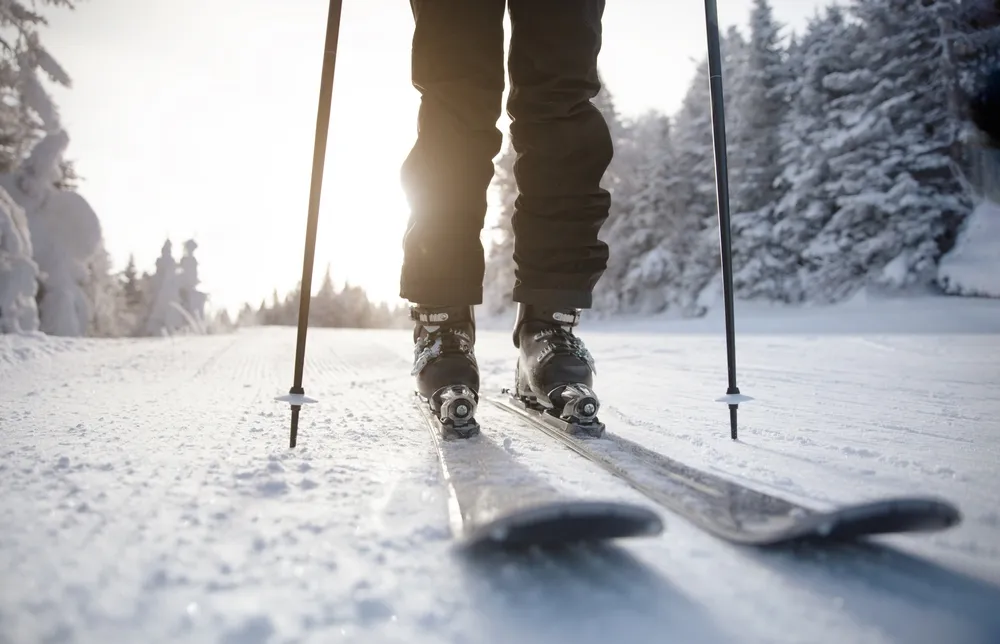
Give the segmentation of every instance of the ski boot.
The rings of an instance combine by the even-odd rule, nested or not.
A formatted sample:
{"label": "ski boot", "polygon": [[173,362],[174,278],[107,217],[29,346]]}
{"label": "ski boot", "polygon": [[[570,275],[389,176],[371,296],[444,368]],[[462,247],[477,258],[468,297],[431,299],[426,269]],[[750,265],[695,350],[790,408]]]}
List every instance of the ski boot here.
{"label": "ski boot", "polygon": [[432,411],[443,435],[453,434],[464,439],[481,431],[475,417],[478,402],[480,381],[477,361],[474,355],[475,327],[473,306],[448,307],[415,305],[410,308],[411,319],[416,323],[413,334],[414,346],[414,364],[411,374],[415,376],[417,394]]}
{"label": "ski boot", "polygon": [[514,345],[520,350],[515,377],[515,398],[525,407],[539,412],[541,417],[554,426],[570,434],[585,434],[595,437],[603,435],[605,427],[597,418],[599,401],[592,389],[593,379],[596,370],[593,358],[573,329],[580,321],[579,309],[557,309],[519,304],[513,336]]}

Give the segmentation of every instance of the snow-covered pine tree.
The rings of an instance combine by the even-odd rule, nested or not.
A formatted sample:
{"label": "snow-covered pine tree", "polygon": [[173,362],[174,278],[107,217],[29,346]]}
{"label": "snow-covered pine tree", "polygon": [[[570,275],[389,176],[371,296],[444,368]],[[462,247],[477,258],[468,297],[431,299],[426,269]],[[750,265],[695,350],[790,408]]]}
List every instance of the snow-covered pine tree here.
{"label": "snow-covered pine tree", "polygon": [[[697,65],[696,72],[674,121],[671,136],[676,172],[667,189],[674,203],[672,209],[678,218],[669,231],[665,231],[663,240],[651,252],[680,264],[681,274],[674,283],[665,283],[658,287],[667,291],[666,299],[669,307],[686,316],[701,316],[713,301],[719,287],[720,255],[710,89],[707,60],[703,58]],[[739,90],[739,67],[744,40],[736,29],[730,29],[722,41],[724,99],[726,104],[727,132],[737,130],[731,107]],[[736,141],[730,150],[735,151],[740,143]]]}
{"label": "snow-covered pine tree", "polygon": [[198,289],[200,282],[198,274],[198,263],[194,253],[198,246],[194,239],[189,239],[184,244],[184,251],[178,267],[178,282],[179,298],[181,306],[190,317],[189,323],[192,322],[203,328],[206,316],[205,309],[208,298],[207,294]]}
{"label": "snow-covered pine tree", "polygon": [[963,171],[978,202],[975,209],[963,223],[954,246],[939,262],[937,283],[946,293],[968,296],[1000,297],[1000,258],[997,253],[1000,228],[1000,154],[1000,4],[991,0],[961,0],[959,10],[939,16],[948,27],[948,61],[953,66],[955,79],[953,101],[962,126],[961,149]]}
{"label": "snow-covered pine tree", "polygon": [[120,335],[134,335],[138,333],[140,323],[145,319],[148,312],[148,296],[143,287],[143,281],[138,272],[134,254],[130,254],[125,267],[116,277],[114,288],[120,293],[120,304],[119,321]]}
{"label": "snow-covered pine tree", "polygon": [[[662,230],[657,244],[645,255],[660,258],[671,258],[670,265],[680,265],[681,273],[672,280],[647,287],[661,291],[668,308],[674,308],[686,315],[698,315],[697,299],[700,292],[710,281],[719,269],[716,211],[715,181],[708,69],[704,58],[699,64],[671,128],[670,139],[675,173],[664,188],[672,202],[671,211],[683,218],[673,223],[671,230]],[[658,261],[643,256],[635,264]]]}
{"label": "snow-covered pine tree", "polygon": [[[671,296],[672,306],[684,316],[700,316],[720,300],[722,288],[721,280],[718,211],[711,111],[711,97],[706,58],[698,64],[698,72],[675,121],[673,141],[677,147],[677,163],[680,173],[672,193],[683,195],[678,210],[689,224],[682,226],[670,243],[680,249],[683,257],[683,273]],[[743,151],[746,126],[741,119],[746,110],[742,107],[748,49],[748,42],[736,27],[731,27],[722,39],[723,96],[725,105],[730,186],[739,179],[746,155]]]}
{"label": "snow-covered pine tree", "polygon": [[39,318],[36,300],[40,270],[34,260],[28,224],[23,210],[7,192],[0,186],[0,333],[12,333],[39,331]]}
{"label": "snow-covered pine tree", "polygon": [[609,247],[609,262],[607,270],[595,286],[593,307],[596,312],[605,313],[617,311],[620,271],[616,271],[616,266],[620,268],[632,260],[637,253],[619,235],[620,226],[629,226],[625,221],[629,216],[628,200],[641,186],[641,180],[636,173],[642,162],[643,144],[634,131],[633,126],[624,120],[616,107],[613,94],[601,77],[601,88],[593,103],[601,113],[607,123],[614,151],[611,162],[601,181],[601,187],[610,192],[611,200],[608,217],[603,226],[600,237]]}
{"label": "snow-covered pine tree", "polygon": [[148,313],[149,297],[144,287],[146,281],[139,277],[134,254],[130,254],[126,265],[119,277],[119,283],[124,302],[124,315],[127,319],[126,327],[129,334],[134,334],[138,329],[138,322],[145,319]]}
{"label": "snow-covered pine tree", "polygon": [[[734,214],[741,211],[739,203],[742,182],[746,180],[743,169],[752,150],[745,150],[744,139],[753,135],[747,116],[750,108],[744,104],[751,95],[747,90],[747,69],[750,43],[736,25],[729,27],[721,41],[722,71],[726,118],[726,137],[731,209]],[[710,105],[705,108],[710,111]]]}
{"label": "snow-covered pine tree", "polygon": [[222,309],[213,315],[206,325],[206,332],[214,334],[221,333],[231,333],[237,326],[232,320],[227,309]]}
{"label": "snow-covered pine tree", "polygon": [[69,139],[61,124],[58,110],[39,78],[43,74],[53,83],[67,87],[72,83],[67,73],[41,43],[38,29],[47,23],[39,8],[46,6],[74,9],[75,0],[43,0],[28,4],[18,0],[0,0],[0,80],[0,182],[23,209],[30,228],[35,259],[41,270],[39,291],[40,329],[47,333],[61,335],[117,335],[121,328],[121,304],[116,282],[110,272],[111,262],[104,248],[99,221],[86,200],[75,192],[77,177],[73,164],[63,156]]}
{"label": "snow-covered pine tree", "polygon": [[733,36],[727,39],[727,57],[731,62],[728,69],[724,70],[724,81],[727,85],[727,129],[732,132],[734,169],[730,185],[733,213],[755,213],[776,201],[775,180],[779,174],[780,128],[787,112],[785,85],[789,76],[781,36],[782,25],[775,20],[769,0],[754,0],[750,18],[749,40],[745,42]]}
{"label": "snow-covered pine tree", "polygon": [[666,308],[668,289],[664,286],[676,282],[680,273],[677,256],[662,250],[670,245],[663,242],[678,226],[671,189],[677,170],[670,138],[670,119],[664,115],[651,111],[632,124],[633,140],[633,156],[630,160],[636,167],[629,192],[619,195],[618,207],[623,214],[609,225],[607,235],[614,243],[605,277],[606,286],[602,291],[601,309],[610,312],[656,312]]}
{"label": "snow-covered pine tree", "polygon": [[172,254],[172,243],[168,238],[161,247],[161,255],[156,261],[156,269],[150,284],[151,306],[148,316],[143,325],[144,334],[154,336],[171,334],[188,326],[188,322],[184,314],[180,294],[180,284],[177,263]]}
{"label": "snow-covered pine tree", "polygon": [[1000,4],[994,0],[959,0],[957,8],[938,14],[948,35],[948,56],[954,68],[953,83],[959,108],[967,108],[976,96],[981,95],[990,74],[1000,71]]}
{"label": "snow-covered pine tree", "polygon": [[298,312],[300,307],[301,295],[301,281],[299,281],[294,288],[286,295],[277,312],[277,324],[285,326],[296,326],[298,322]]}
{"label": "snow-covered pine tree", "polygon": [[130,334],[134,328],[135,319],[131,316],[127,306],[125,293],[120,282],[111,272],[112,260],[102,241],[97,250],[85,264],[86,274],[82,283],[82,288],[89,305],[91,315],[85,335],[93,337],[118,337]]}
{"label": "snow-covered pine tree", "polygon": [[940,17],[948,30],[948,59],[953,69],[949,76],[953,78],[952,95],[955,110],[961,123],[961,136],[960,161],[965,177],[975,192],[1000,204],[1000,4],[992,0],[961,0],[958,10]]}
{"label": "snow-covered pine tree", "polygon": [[782,129],[788,116],[789,90],[788,85],[792,77],[788,55],[782,43],[782,25],[775,20],[771,6],[766,0],[755,0],[750,19],[750,34],[742,61],[731,76],[734,84],[732,106],[733,138],[735,142],[731,175],[732,221],[735,289],[741,297],[771,300],[785,299],[781,284],[787,268],[779,239],[775,238],[776,213],[774,207],[780,196],[777,180],[781,173]]}
{"label": "snow-covered pine tree", "polygon": [[[260,320],[259,309],[255,310],[249,303],[245,303],[239,312],[236,322],[236,326],[243,327],[256,326],[260,324]],[[263,300],[260,306],[264,306]]]}
{"label": "snow-covered pine tree", "polygon": [[777,300],[799,302],[808,298],[801,281],[802,252],[834,214],[836,197],[828,151],[823,144],[835,136],[828,124],[848,122],[853,114],[844,110],[853,106],[851,100],[826,82],[829,75],[849,73],[858,66],[852,52],[861,36],[858,27],[847,23],[843,9],[835,4],[810,20],[803,35],[789,52],[789,67],[792,79],[789,85],[790,110],[781,130],[781,174],[775,182],[781,196],[770,211],[772,226],[768,244],[757,249],[755,257],[747,259],[739,272],[745,290],[752,293],[756,290],[749,284],[751,275],[756,274],[757,284],[768,284]]}
{"label": "snow-covered pine tree", "polygon": [[864,287],[894,291],[931,285],[938,258],[949,249],[960,223],[971,207],[955,172],[950,150],[956,139],[954,122],[946,100],[948,82],[942,70],[945,38],[937,15],[942,3],[954,5],[954,0],[855,0],[850,9],[861,25],[862,38],[854,44],[854,70],[826,75],[825,87],[841,96],[833,102],[840,108],[838,118],[829,120],[824,148],[829,155],[837,210],[803,254],[809,265],[807,291],[818,299],[839,300]]}
{"label": "snow-covered pine tree", "polygon": [[39,5],[74,9],[75,0],[43,0],[29,5],[19,0],[0,0],[0,29],[4,34],[0,44],[0,173],[11,173],[23,159],[34,144],[47,132],[59,127],[58,111],[39,79],[39,72],[44,73],[49,81],[68,88],[71,82],[67,73],[41,43],[38,29],[46,24],[46,19],[38,10]]}
{"label": "snow-covered pine tree", "polygon": [[101,247],[102,235],[99,219],[84,198],[75,192],[58,190],[54,186],[62,172],[60,163],[69,140],[65,130],[57,129],[47,134],[35,144],[27,158],[12,173],[0,175],[0,183],[24,210],[30,229],[35,260],[39,266],[43,282],[39,296],[40,330],[50,335],[81,336],[87,332],[92,314],[92,305],[81,286],[88,277],[88,265]]}
{"label": "snow-covered pine tree", "polygon": [[[336,289],[329,264],[320,285],[310,300],[309,325],[317,327],[340,328],[373,328],[409,326],[406,307],[398,308],[382,303],[374,304],[363,287],[346,283],[340,291]],[[256,310],[247,302],[238,313],[237,326],[262,325],[297,326],[301,294],[301,282],[297,284],[283,299],[279,297],[277,289],[273,290],[269,305],[266,299],[262,300]]]}
{"label": "snow-covered pine tree", "polygon": [[310,325],[320,327],[334,327],[339,326],[338,316],[342,313],[337,301],[337,293],[332,276],[332,267],[328,262],[319,288],[313,296],[310,304],[309,321]]}
{"label": "snow-covered pine tree", "polygon": [[261,306],[263,313],[261,324],[268,325],[280,325],[281,303],[277,289],[273,288],[271,296],[271,302],[267,306],[263,301]]}
{"label": "snow-covered pine tree", "polygon": [[601,238],[609,246],[609,260],[607,270],[594,289],[594,310],[602,314],[612,314],[630,306],[622,298],[622,280],[632,264],[641,260],[642,254],[657,244],[662,232],[651,229],[644,245],[636,245],[633,235],[642,228],[648,225],[648,221],[630,221],[635,217],[634,200],[639,194],[645,194],[648,199],[647,175],[666,152],[663,147],[669,127],[669,118],[652,111],[633,121],[623,119],[614,104],[613,96],[602,80],[602,89],[594,102],[604,116],[610,131],[614,147],[614,155],[601,185],[611,193],[611,204],[608,218],[602,228]]}
{"label": "snow-covered pine tree", "polygon": [[350,328],[367,328],[371,326],[371,313],[372,305],[363,287],[353,285],[348,282],[340,294],[339,301],[344,313],[344,326]]}
{"label": "snow-covered pine tree", "polygon": [[678,242],[686,236],[696,235],[710,213],[714,195],[711,154],[711,130],[708,106],[708,71],[702,68],[696,75],[674,124],[661,115],[649,114],[632,124],[631,164],[635,166],[628,188],[617,195],[617,207],[623,215],[607,224],[605,235],[611,249],[608,271],[595,293],[595,301],[604,312],[656,312],[684,299],[683,269],[697,250]]}

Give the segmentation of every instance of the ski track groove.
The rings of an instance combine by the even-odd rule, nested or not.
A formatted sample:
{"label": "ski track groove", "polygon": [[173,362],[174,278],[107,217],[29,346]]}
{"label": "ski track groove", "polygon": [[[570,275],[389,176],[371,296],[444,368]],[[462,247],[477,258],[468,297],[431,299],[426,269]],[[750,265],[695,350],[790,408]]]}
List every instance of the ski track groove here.
{"label": "ski track groove", "polygon": [[[294,487],[309,489],[320,484],[308,479],[310,468],[308,456],[294,468],[305,474],[300,481],[289,481],[283,459],[271,454],[263,464],[241,455],[258,444],[265,425],[282,426],[269,400],[264,411],[260,399],[265,384],[254,385],[254,379],[267,373],[263,383],[272,381],[275,369],[260,359],[260,353],[230,354],[234,340],[207,354],[200,350],[201,339],[191,339],[191,350],[176,349],[189,341],[144,342],[114,350],[107,363],[95,369],[81,353],[84,364],[72,367],[69,382],[97,389],[115,379],[101,376],[125,371],[134,376],[169,371],[169,377],[145,378],[132,391],[142,388],[143,402],[170,400],[155,423],[143,422],[143,403],[102,414],[95,420],[114,430],[95,444],[79,440],[66,441],[59,428],[66,417],[85,415],[86,402],[56,412],[51,404],[38,442],[57,436],[54,443],[73,456],[58,456],[52,471],[43,464],[23,466],[47,479],[46,487],[68,488],[67,497],[93,487],[104,490],[72,509],[51,493],[31,494],[59,502],[54,507],[41,509],[62,517],[62,522],[47,529],[49,539],[65,532],[79,537],[70,547],[61,549],[66,570],[77,568],[76,555],[103,543],[117,544],[119,551],[113,556],[97,547],[97,558],[107,560],[98,577],[128,579],[133,568],[152,570],[128,584],[135,595],[191,585],[189,574],[150,561],[142,554],[150,550],[168,552],[173,548],[199,550],[198,540],[183,536],[184,530],[220,526],[239,514],[240,496],[251,500],[284,496]],[[335,353],[317,360],[312,378],[318,390],[333,392],[363,389],[364,383],[385,382],[391,378],[357,378],[358,355],[346,350],[348,357]],[[101,602],[99,597],[72,596],[31,602],[39,616],[50,616],[67,601],[76,606],[78,619],[93,620],[92,613],[108,612],[90,626],[98,630],[109,627],[109,615],[119,612]],[[391,399],[368,404],[360,398],[360,416],[342,423],[326,422],[327,436],[313,436],[314,441],[329,438],[340,425],[350,433],[359,425],[380,424],[385,416],[383,404],[394,405]],[[210,432],[214,441],[194,459],[173,459],[170,454],[185,446],[185,437]],[[117,467],[90,462],[110,441],[120,443],[115,452],[137,454],[136,462],[127,459]],[[49,398],[60,379],[39,363],[41,373],[34,374],[36,398]],[[233,632],[245,634],[272,629],[274,624],[251,617],[247,623],[233,625]],[[151,526],[165,523],[178,526],[182,533],[165,541],[148,534]],[[257,551],[280,539],[260,529],[250,546]],[[211,559],[222,559],[209,574],[233,572],[238,564],[216,554]],[[28,559],[45,561],[41,547],[33,549],[30,540],[13,549],[36,553]],[[80,487],[68,480],[81,471],[91,475],[90,485]],[[155,426],[156,435],[129,433],[126,424],[142,424],[147,431]],[[3,405],[1,417],[21,420],[19,410]],[[56,635],[66,627],[57,616],[48,632]],[[157,459],[144,460],[142,444],[153,448]],[[174,352],[193,361],[164,360],[164,353]],[[201,546],[217,546],[210,529]],[[44,576],[59,578],[58,566],[45,569]],[[396,414],[399,427],[413,421],[404,414]],[[139,619],[145,609],[136,604],[132,618]],[[217,502],[228,507],[213,512],[205,511]],[[378,602],[358,603],[371,612]],[[176,615],[190,617],[183,605]],[[184,630],[184,623],[175,626],[174,635]],[[278,431],[271,443],[285,440]],[[304,522],[296,528],[308,531],[311,526]],[[128,514],[128,523],[113,519]],[[265,400],[280,392],[266,391]],[[234,383],[219,392],[217,385]],[[17,490],[29,493],[30,483]],[[272,357],[287,362],[287,354]],[[108,474],[94,478],[92,470]],[[150,481],[164,481],[167,485],[152,485]],[[391,497],[381,500],[387,508]],[[391,494],[399,485],[387,487]],[[70,427],[70,437],[79,425]]]}
{"label": "ski track groove", "polygon": [[[741,344],[741,389],[764,400],[741,407],[743,441],[730,443],[725,407],[712,401],[725,390],[724,347],[717,339],[593,334],[585,336],[599,363],[598,385],[611,431],[691,465],[809,499],[846,500],[886,492],[939,491],[969,507],[963,528],[942,535],[884,540],[918,556],[863,550],[782,554],[728,547],[667,512],[664,538],[548,555],[465,561],[449,548],[446,497],[432,443],[412,403],[410,331],[310,330],[304,387],[320,403],[303,407],[297,449],[287,449],[289,408],[272,400],[291,386],[295,341],[293,329],[251,329],[226,337],[26,345],[16,359],[0,365],[1,444],[0,577],[23,580],[16,589],[0,587],[0,641],[203,641],[237,643],[273,641],[483,642],[538,641],[573,642],[662,641],[667,635],[698,642],[946,642],[977,644],[1000,593],[925,558],[1000,579],[1000,512],[989,494],[997,487],[995,435],[988,406],[997,399],[987,386],[955,386],[963,365],[989,371],[975,359],[983,340],[951,340],[958,364],[904,386],[906,398],[948,395],[936,402],[916,402],[872,421],[856,383],[873,384],[869,361],[844,366],[864,353],[903,355],[903,373],[929,364],[910,338],[892,338],[888,349],[845,337],[830,342],[847,356],[827,355],[812,369],[781,368],[820,346],[810,339],[751,338]],[[560,488],[586,495],[656,505],[622,482],[489,404],[480,406],[484,435]],[[515,362],[508,331],[479,335],[484,391],[508,386]],[[949,410],[967,409],[953,436],[929,429]],[[898,396],[901,382],[884,382],[873,392],[876,400]],[[843,381],[833,388],[822,379],[826,365]]]}

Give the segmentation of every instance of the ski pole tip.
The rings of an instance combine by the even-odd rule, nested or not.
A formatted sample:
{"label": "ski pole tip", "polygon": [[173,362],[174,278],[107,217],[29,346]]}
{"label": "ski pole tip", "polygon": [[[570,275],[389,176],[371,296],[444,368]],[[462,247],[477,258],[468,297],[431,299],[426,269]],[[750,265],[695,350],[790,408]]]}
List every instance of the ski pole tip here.
{"label": "ski pole tip", "polygon": [[291,409],[291,422],[289,440],[289,448],[295,448],[297,442],[298,422],[299,414],[301,407],[294,404]]}
{"label": "ski pole tip", "polygon": [[304,404],[317,403],[316,399],[305,396],[304,391],[299,387],[293,387],[291,391],[287,394],[275,397],[274,401],[290,403],[291,409],[291,419],[289,447],[294,448],[297,442],[297,437],[299,414],[301,409]]}

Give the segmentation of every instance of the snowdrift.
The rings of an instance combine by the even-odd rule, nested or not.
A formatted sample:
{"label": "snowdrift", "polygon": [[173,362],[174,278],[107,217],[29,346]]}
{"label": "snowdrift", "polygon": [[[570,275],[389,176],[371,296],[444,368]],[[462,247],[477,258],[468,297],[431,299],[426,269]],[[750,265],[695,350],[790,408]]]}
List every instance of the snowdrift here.
{"label": "snowdrift", "polygon": [[1000,205],[989,201],[983,201],[969,217],[959,237],[955,248],[941,259],[938,272],[938,281],[947,293],[958,295],[1000,298]]}

